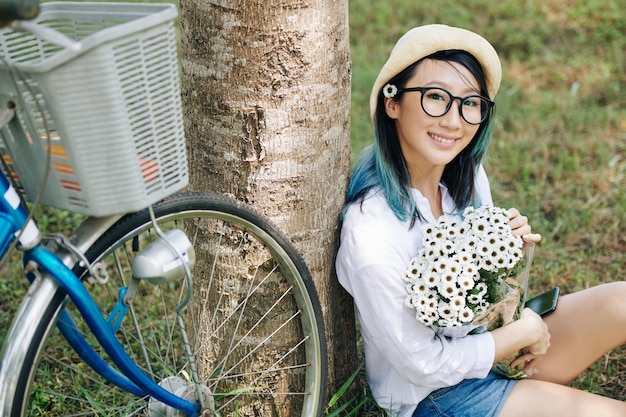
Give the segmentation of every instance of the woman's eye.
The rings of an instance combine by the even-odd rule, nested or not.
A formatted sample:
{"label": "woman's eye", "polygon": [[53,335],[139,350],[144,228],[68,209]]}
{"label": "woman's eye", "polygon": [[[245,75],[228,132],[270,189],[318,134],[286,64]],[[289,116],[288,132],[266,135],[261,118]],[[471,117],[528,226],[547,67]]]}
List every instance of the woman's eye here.
{"label": "woman's eye", "polygon": [[430,93],[428,96],[429,99],[436,100],[444,100],[444,98],[441,94],[435,93]]}

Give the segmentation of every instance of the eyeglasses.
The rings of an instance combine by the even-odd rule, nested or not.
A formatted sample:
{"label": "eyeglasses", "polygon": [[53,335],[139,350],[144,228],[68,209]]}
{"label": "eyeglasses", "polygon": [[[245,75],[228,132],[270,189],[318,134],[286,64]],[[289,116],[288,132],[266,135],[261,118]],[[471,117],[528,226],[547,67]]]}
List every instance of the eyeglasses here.
{"label": "eyeglasses", "polygon": [[419,91],[421,94],[421,106],[425,113],[432,117],[440,117],[446,114],[450,109],[454,100],[459,99],[459,111],[462,117],[467,123],[475,125],[479,124],[485,121],[494,105],[493,101],[479,95],[471,95],[464,97],[453,96],[450,92],[442,88],[428,87],[411,87],[399,89],[397,93]]}

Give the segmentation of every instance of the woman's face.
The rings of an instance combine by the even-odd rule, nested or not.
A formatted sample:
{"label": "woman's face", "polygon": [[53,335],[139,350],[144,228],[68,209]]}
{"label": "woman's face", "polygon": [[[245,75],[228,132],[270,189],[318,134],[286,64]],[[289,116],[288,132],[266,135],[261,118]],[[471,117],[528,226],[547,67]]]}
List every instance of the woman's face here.
{"label": "woman's face", "polygon": [[[459,111],[459,100],[455,100],[448,112],[444,115],[439,117],[432,117],[425,113],[420,104],[422,92],[404,92],[399,102],[389,98],[385,98],[385,110],[389,117],[394,119],[402,151],[411,174],[424,170],[429,170],[438,165],[442,168],[456,157],[470,142],[479,128],[479,125],[472,125],[463,120]],[[440,87],[447,90],[454,96],[463,97],[470,95],[479,94],[480,88],[474,77],[468,69],[458,63],[426,59],[417,66],[414,75],[410,78],[405,87]]]}

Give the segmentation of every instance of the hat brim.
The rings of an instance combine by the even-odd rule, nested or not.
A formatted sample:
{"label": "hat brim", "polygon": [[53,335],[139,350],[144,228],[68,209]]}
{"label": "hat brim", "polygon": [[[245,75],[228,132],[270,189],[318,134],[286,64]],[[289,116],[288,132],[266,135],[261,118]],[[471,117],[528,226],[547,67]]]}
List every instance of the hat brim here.
{"label": "hat brim", "polygon": [[440,24],[432,24],[414,28],[409,31],[398,40],[389,57],[376,78],[370,97],[370,117],[374,120],[379,95],[384,85],[395,76],[414,63],[436,52],[447,50],[462,50],[468,52],[478,60],[485,75],[489,98],[494,99],[500,85],[502,75],[501,64],[497,53],[491,44],[481,36],[468,30]]}

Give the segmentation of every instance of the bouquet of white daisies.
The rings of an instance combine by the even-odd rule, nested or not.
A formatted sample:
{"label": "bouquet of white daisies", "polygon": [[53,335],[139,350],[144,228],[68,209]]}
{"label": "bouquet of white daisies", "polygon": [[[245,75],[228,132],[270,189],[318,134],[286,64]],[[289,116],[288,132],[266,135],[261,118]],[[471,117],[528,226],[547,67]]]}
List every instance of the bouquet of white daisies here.
{"label": "bouquet of white daisies", "polygon": [[[408,293],[406,305],[416,309],[416,318],[424,324],[433,328],[439,335],[447,337],[463,337],[471,332],[477,333],[495,329],[518,319],[524,305],[530,265],[532,260],[532,244],[524,251],[522,238],[513,235],[508,222],[508,211],[502,208],[490,206],[484,206],[479,208],[466,208],[462,218],[447,215],[441,216],[436,224],[428,226],[425,230],[422,249],[412,260],[405,276]],[[496,365],[496,369],[510,377],[524,377],[523,371],[510,369],[505,360]]]}

